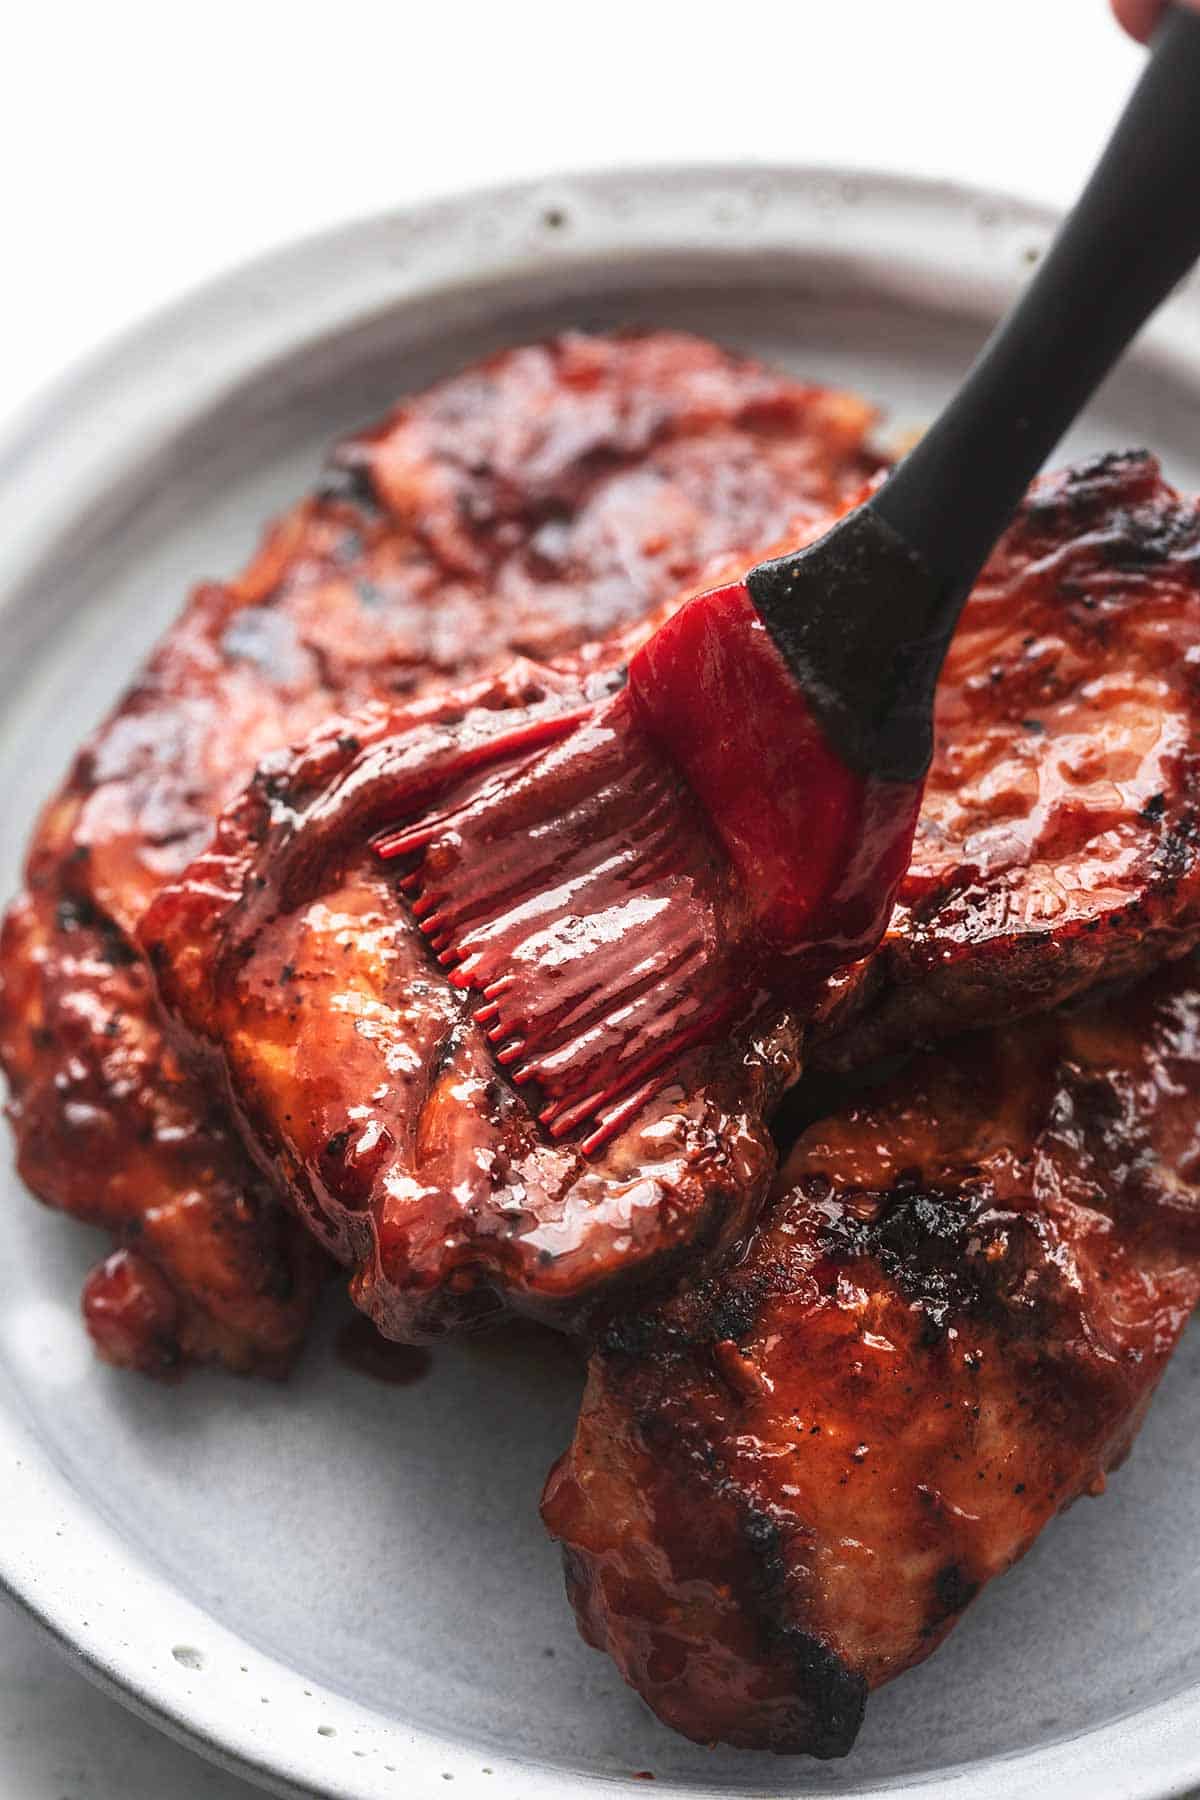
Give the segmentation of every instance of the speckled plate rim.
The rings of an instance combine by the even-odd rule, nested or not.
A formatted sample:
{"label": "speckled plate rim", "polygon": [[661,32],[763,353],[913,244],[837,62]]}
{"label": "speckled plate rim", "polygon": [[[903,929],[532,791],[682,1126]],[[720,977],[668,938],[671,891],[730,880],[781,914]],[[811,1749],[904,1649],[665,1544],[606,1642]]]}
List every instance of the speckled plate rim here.
{"label": "speckled plate rim", "polygon": [[[918,301],[936,268],[943,304],[983,315],[998,310],[1054,227],[1052,213],[1008,196],[930,180],[852,169],[750,165],[646,168],[555,177],[365,218],[267,253],[153,315],[78,366],[28,406],[0,442],[0,626],[11,657],[21,659],[23,634],[17,599],[80,517],[219,398],[282,356],[383,310],[425,304],[449,287],[479,291],[540,269],[546,277],[668,254],[728,257],[732,267],[773,256],[835,258],[870,271],[872,285]],[[445,1800],[540,1800],[599,1790],[644,1797],[644,1785],[483,1753],[476,1746],[417,1731],[316,1684],[304,1690],[296,1670],[255,1650],[175,1589],[76,1492],[35,1434],[18,1393],[0,1377],[0,1465],[3,1475],[0,1587],[93,1680],[147,1719],[203,1755],[279,1794],[319,1793],[337,1800]],[[884,1785],[806,1787],[806,1798],[887,1791],[917,1799],[1008,1800],[1036,1793],[1169,1800],[1200,1783],[1200,1688],[1190,1688],[1125,1718],[1057,1744]],[[1138,353],[1200,389],[1200,284],[1179,290]],[[660,1800],[682,1800],[705,1789],[659,1781]],[[245,1698],[245,1667],[267,1703],[249,1710]],[[351,1763],[343,1748],[348,1738],[371,1753]],[[309,1731],[293,1728],[302,1691]],[[104,433],[83,428],[102,412]],[[202,1670],[189,1645],[206,1645]]]}

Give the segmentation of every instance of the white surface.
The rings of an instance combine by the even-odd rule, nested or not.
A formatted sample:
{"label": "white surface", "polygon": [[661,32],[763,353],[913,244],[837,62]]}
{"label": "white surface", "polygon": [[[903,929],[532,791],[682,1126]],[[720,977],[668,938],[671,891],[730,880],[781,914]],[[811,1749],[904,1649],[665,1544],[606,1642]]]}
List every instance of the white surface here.
{"label": "white surface", "polygon": [[[415,7],[364,0],[341,10],[303,0],[213,0],[197,10],[113,0],[92,8],[21,8],[5,22],[5,77],[0,133],[9,252],[0,358],[0,410],[5,413],[100,338],[227,263],[340,218],[471,185],[555,168],[688,157],[847,162],[955,176],[1062,203],[1069,199],[1136,69],[1139,54],[1109,24],[1103,0],[974,0],[744,0],[721,10],[616,0],[593,12],[512,0],[506,8]],[[14,1617],[0,1611],[0,1800],[229,1800],[250,1790],[177,1750],[92,1689]]]}

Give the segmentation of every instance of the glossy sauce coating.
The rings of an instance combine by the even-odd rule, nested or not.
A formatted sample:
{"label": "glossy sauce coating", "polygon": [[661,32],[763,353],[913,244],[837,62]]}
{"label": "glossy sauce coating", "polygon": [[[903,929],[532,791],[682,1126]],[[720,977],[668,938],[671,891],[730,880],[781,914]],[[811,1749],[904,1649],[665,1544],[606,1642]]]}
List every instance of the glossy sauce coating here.
{"label": "glossy sauce coating", "polygon": [[[722,1020],[615,1134],[596,1147],[588,1120],[558,1136],[537,1082],[514,1088],[468,998],[451,986],[414,922],[407,895],[370,849],[375,834],[416,813],[448,782],[449,813],[478,774],[483,747],[600,701],[676,603],[553,666],[524,663],[427,711],[380,710],[329,728],[305,748],[270,765],[220,823],[213,851],[163,891],[143,925],[166,1003],[192,1056],[208,1060],[264,1170],[311,1219],[318,1236],[355,1268],[355,1294],[386,1334],[419,1338],[512,1308],[580,1328],[639,1286],[719,1256],[756,1216],[773,1168],[768,1116],[799,1071],[805,1031],[827,1008],[855,1021],[843,1038],[851,1054],[870,1046],[874,1004],[888,1005],[889,982],[868,964],[797,1005],[744,979],[745,914],[700,820],[671,831],[691,803],[684,792],[665,805],[661,848],[649,787],[618,766],[593,791],[617,796],[561,833],[544,807],[531,843],[519,782],[488,818],[496,855],[476,864],[522,907],[559,904],[553,886],[532,889],[526,870],[559,863],[567,881],[607,879],[615,858],[596,833],[618,816],[632,856],[658,856],[657,870],[638,869],[638,889],[697,954],[688,1000]],[[1188,541],[1196,518],[1141,458],[1054,476],[1036,489],[996,557],[1011,608],[1076,647],[1056,658],[1055,695],[1019,764],[1036,792],[1061,782],[1080,756],[1084,727],[1130,763],[1123,811],[1095,810],[1085,789],[1057,813],[1066,882],[1086,859],[1116,859],[1121,881],[1053,927],[1028,936],[1017,928],[1045,882],[1045,863],[1029,861],[1029,835],[1013,828],[993,845],[985,892],[997,895],[992,931],[931,943],[933,1000],[912,1002],[930,1035],[1053,1004],[1082,984],[1182,951],[1200,932],[1200,896],[1190,856],[1191,733],[1198,703],[1185,658],[1190,632],[1200,649],[1200,598],[1173,546]],[[1012,694],[995,680],[993,575],[967,607],[948,705],[962,708],[919,830],[953,868],[962,860],[945,767],[988,766],[1012,739]],[[1167,662],[1151,624],[1162,609],[1181,655]],[[1137,736],[1154,695],[1163,727],[1151,746]],[[1162,805],[1141,803],[1141,784],[1154,779]],[[1049,580],[1046,568],[1078,571],[1073,585]],[[456,814],[438,855],[455,856]],[[505,972],[523,979],[501,935]],[[624,976],[612,990],[637,997]]]}
{"label": "glossy sauce coating", "polygon": [[499,1070],[467,1000],[446,981],[370,841],[407,785],[420,789],[440,762],[538,712],[573,705],[603,673],[556,672],[524,664],[458,695],[396,713],[363,715],[314,739],[301,754],[265,767],[240,803],[222,817],[210,851],[163,891],[143,922],[143,936],[171,1014],[186,1026],[189,1051],[223,1082],[265,1169],[287,1186],[322,1240],[355,1270],[352,1293],[387,1335],[414,1341],[488,1318],[505,1307],[579,1327],[594,1308],[642,1279],[665,1279],[684,1257],[714,1256],[749,1225],[775,1164],[766,1115],[797,1072],[797,1038],[766,997],[732,1024],[726,1041],[685,1058],[677,1076],[599,1156],[585,1159],[577,1142],[553,1140]]}
{"label": "glossy sauce coating", "polygon": [[148,969],[113,922],[58,881],[81,867],[62,851],[58,825],[75,810],[68,798],[45,814],[30,868],[31,887],[7,915],[3,938],[3,1053],[12,1089],[10,1112],[17,1135],[20,1172],[34,1192],[89,1224],[102,1226],[124,1246],[90,1275],[83,1291],[83,1314],[97,1349],[107,1360],[149,1373],[172,1374],[189,1361],[218,1360],[235,1369],[274,1374],[284,1371],[311,1312],[324,1260],[247,1158],[229,1120],[162,1039]]}
{"label": "glossy sauce coating", "polygon": [[752,1007],[762,983],[755,956],[739,956],[747,941],[748,901],[703,809],[675,765],[642,727],[626,686],[584,712],[567,714],[565,735],[533,756],[505,761],[508,748],[524,734],[520,725],[495,741],[496,764],[484,781],[451,788],[432,815],[422,813],[375,843],[380,855],[410,857],[398,888],[451,987],[462,991],[508,1083],[529,1093],[529,1106],[553,1142],[572,1136],[584,1158],[595,1157],[675,1074],[681,1057]]}
{"label": "glossy sauce coating", "polygon": [[1122,1459],[1200,1291],[1200,997],[1190,963],[1085,1009],[965,1039],[811,1128],[796,1144],[744,1255],[721,1277],[689,1286],[659,1310],[626,1316],[600,1337],[574,1442],[548,1481],[543,1516],[564,1547],[568,1585],[585,1638],[613,1654],[621,1670],[665,1722],[696,1739],[834,1757],[851,1748],[868,1691],[932,1652],[979,1589],[1023,1553],[1046,1523],[1080,1494],[1102,1492],[1106,1472]]}
{"label": "glossy sauce coating", "polygon": [[570,337],[501,354],[440,384],[339,449],[319,489],[271,530],[239,579],[199,589],[115,710],[84,747],[33,838],[23,894],[9,913],[0,943],[0,1047],[22,1175],[42,1200],[110,1229],[164,1279],[175,1300],[173,1348],[157,1326],[139,1346],[129,1322],[156,1309],[129,1307],[118,1329],[103,1277],[88,1285],[88,1319],[103,1354],[144,1367],[214,1356],[240,1368],[280,1368],[296,1349],[310,1310],[320,1258],[245,1157],[224,1107],[163,1042],[134,929],[149,899],[203,847],[214,817],[266,753],[305,734],[340,707],[405,698],[525,651],[547,656],[638,616],[721,555],[779,533],[798,510],[818,513],[855,488],[871,464],[861,445],[872,415],[859,400],[793,382],[690,336],[661,333],[638,338]]}
{"label": "glossy sauce coating", "polygon": [[866,777],[847,766],[820,728],[741,581],[694,596],[663,621],[629,658],[624,686],[584,709],[525,719],[483,747],[467,734],[430,807],[425,784],[395,784],[394,820],[374,844],[383,859],[404,858],[398,887],[449,984],[464,991],[508,1081],[535,1094],[535,1115],[554,1141],[574,1133],[585,1158],[595,1156],[672,1079],[685,1052],[714,1040],[767,991],[802,1011],[829,971],[861,959],[879,946],[911,849],[921,786]]}
{"label": "glossy sauce coating", "polygon": [[937,692],[935,746],[911,861],[881,953],[834,984],[825,1042],[813,1046],[812,1060],[843,1068],[966,1027],[1050,1005],[1116,974],[1150,967],[1194,942],[1200,895],[1200,729],[1200,508],[1167,486],[1153,457],[1130,452],[1104,457],[1037,482],[981,577],[952,641]]}

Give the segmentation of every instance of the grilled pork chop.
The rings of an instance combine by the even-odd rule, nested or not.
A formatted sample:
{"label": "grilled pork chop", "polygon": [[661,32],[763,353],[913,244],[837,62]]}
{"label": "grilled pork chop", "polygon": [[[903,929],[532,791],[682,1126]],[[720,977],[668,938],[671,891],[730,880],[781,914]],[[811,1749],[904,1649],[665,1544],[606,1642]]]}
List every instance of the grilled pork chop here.
{"label": "grilled pork chop", "polygon": [[[466,1000],[446,983],[370,839],[494,736],[525,730],[620,684],[623,659],[653,621],[550,665],[526,662],[432,706],[373,712],[328,729],[303,750],[271,760],[221,821],[211,851],[160,892],[141,929],[186,1049],[225,1088],[259,1164],[354,1272],[354,1296],[387,1336],[416,1341],[509,1307],[578,1330],[641,1286],[722,1256],[753,1222],[774,1169],[769,1115],[799,1071],[806,1017],[761,995],[724,1039],[686,1055],[671,1082],[594,1158],[571,1137],[551,1141],[525,1095],[505,1082]],[[821,1029],[847,1058],[891,1037],[901,992],[918,1028],[934,1035],[1053,1004],[1093,982],[1154,964],[1200,937],[1200,892],[1194,820],[1200,643],[1199,515],[1166,486],[1149,457],[1111,458],[1043,481],[1034,489],[970,603],[940,691],[937,759],[898,923],[879,959],[833,984]]]}
{"label": "grilled pork chop", "polygon": [[265,753],[306,733],[339,708],[410,696],[523,653],[553,655],[639,615],[715,558],[778,534],[797,511],[817,515],[857,486],[874,461],[862,450],[871,412],[855,398],[801,385],[688,336],[666,333],[620,339],[573,336],[491,358],[402,407],[376,431],[341,445],[322,487],[274,528],[240,579],[199,589],[125,697],[83,749],[33,838],[24,892],[9,913],[0,944],[0,1046],[22,1174],[42,1200],[114,1232],[123,1246],[88,1282],[84,1307],[96,1344],[110,1360],[159,1371],[191,1358],[218,1357],[236,1368],[282,1368],[301,1340],[321,1257],[246,1158],[226,1110],[163,1043],[134,929],[149,900],[203,848],[214,818]]}
{"label": "grilled pork chop", "polygon": [[1049,1520],[1082,1493],[1096,1493],[1125,1453],[1200,1291],[1200,971],[1189,962],[1158,973],[1138,990],[971,1038],[918,1059],[888,1085],[809,1129],[796,1144],[745,1254],[730,1271],[611,1325],[595,1349],[575,1440],[548,1480],[543,1517],[564,1548],[568,1587],[584,1638],[605,1650],[661,1719],[695,1740],[837,1757],[853,1745],[867,1692],[932,1653],[982,1586],[1023,1554]]}
{"label": "grilled pork chop", "polygon": [[1200,894],[1200,712],[1200,507],[1172,493],[1152,456],[1127,453],[1107,456],[1036,484],[979,581],[952,643],[936,697],[936,746],[910,864],[882,951],[838,982],[813,1062],[842,1068],[974,1025],[1051,1004],[1100,980],[1151,966],[1193,935]]}

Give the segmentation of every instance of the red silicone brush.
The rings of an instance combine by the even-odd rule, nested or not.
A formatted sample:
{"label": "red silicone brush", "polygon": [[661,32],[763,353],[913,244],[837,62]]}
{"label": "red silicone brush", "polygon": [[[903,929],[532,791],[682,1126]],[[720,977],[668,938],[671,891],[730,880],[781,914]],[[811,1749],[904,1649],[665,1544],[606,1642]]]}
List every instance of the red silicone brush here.
{"label": "red silicone brush", "polygon": [[1200,160],[1200,18],[1172,15],[1100,166],[1035,279],[950,406],[883,486],[814,545],[753,569],[745,581],[692,598],[632,658],[620,693],[540,727],[536,750],[520,729],[498,735],[440,795],[440,807],[378,838],[379,854],[410,859],[401,884],[450,981],[479,995],[475,1014],[512,1079],[537,1093],[540,1119],[554,1137],[580,1130],[585,1154],[601,1146],[662,1084],[685,1049],[718,1036],[767,989],[797,995],[832,969],[870,953],[882,936],[909,854],[931,749],[934,686],[951,632],[973,581],[1034,473],[1130,338],[1200,252],[1200,206],[1192,197],[1192,173]]}

